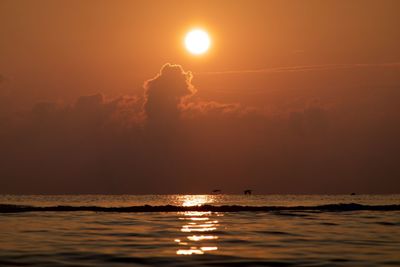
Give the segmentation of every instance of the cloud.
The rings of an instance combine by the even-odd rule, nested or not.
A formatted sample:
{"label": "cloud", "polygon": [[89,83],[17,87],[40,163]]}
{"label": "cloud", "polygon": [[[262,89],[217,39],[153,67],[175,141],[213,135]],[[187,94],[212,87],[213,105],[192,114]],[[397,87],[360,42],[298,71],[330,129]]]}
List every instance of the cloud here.
{"label": "cloud", "polygon": [[195,90],[191,83],[192,75],[190,72],[185,72],[180,65],[173,65],[168,63],[163,66],[158,74],[153,78],[145,82],[144,86],[145,90],[144,95],[144,111],[149,123],[162,124],[160,127],[166,126],[179,120],[184,99],[194,94]]}
{"label": "cloud", "polygon": [[191,82],[193,77],[191,72],[187,72],[183,70],[182,66],[168,63],[163,66],[158,74],[153,78],[145,82],[144,87],[144,110],[148,123],[155,123],[159,127],[167,127],[176,123],[181,119],[188,119],[201,116],[223,116],[244,114],[248,109],[242,108],[240,104],[236,103],[221,103],[214,101],[207,101],[194,98],[197,91]]}
{"label": "cloud", "polygon": [[278,67],[257,69],[239,70],[227,70],[223,71],[203,72],[196,72],[195,75],[210,75],[233,74],[237,74],[268,73],[296,72],[322,71],[331,70],[347,69],[370,68],[400,68],[400,62],[391,62],[389,63],[371,64],[367,63],[347,64],[335,64],[313,65],[308,65],[285,67]]}
{"label": "cloud", "polygon": [[239,103],[221,103],[214,101],[203,101],[200,100],[196,101],[188,102],[183,106],[182,113],[182,117],[186,119],[210,118],[219,119],[233,117],[240,117],[245,115],[250,112],[259,111],[255,108],[246,107],[242,107]]}
{"label": "cloud", "polygon": [[200,98],[192,84],[192,74],[178,65],[165,64],[155,77],[145,82],[143,95],[110,98],[102,94],[80,96],[73,104],[62,104],[51,102],[37,103],[29,112],[20,112],[0,121],[0,192],[5,193],[206,193],[215,188],[222,188],[226,192],[236,193],[247,187],[254,188],[261,193],[303,193],[392,192],[399,175],[397,153],[400,148],[398,137],[400,133],[398,97],[398,87],[372,89],[346,92],[333,104],[323,99],[314,102],[320,96],[318,92],[299,99],[279,91],[275,92],[295,104],[277,108],[272,112],[266,112],[267,108],[246,106],[242,103],[224,103]]}

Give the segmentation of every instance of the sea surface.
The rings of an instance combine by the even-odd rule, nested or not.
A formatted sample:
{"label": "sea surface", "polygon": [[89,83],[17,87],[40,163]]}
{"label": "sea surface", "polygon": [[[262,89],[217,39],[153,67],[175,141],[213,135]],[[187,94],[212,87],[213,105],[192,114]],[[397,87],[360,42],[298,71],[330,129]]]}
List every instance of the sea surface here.
{"label": "sea surface", "polygon": [[[18,195],[0,195],[0,266],[210,266],[400,266],[400,195],[218,195]],[[259,210],[250,207],[264,207]],[[158,206],[156,213],[151,210]],[[142,207],[137,209],[128,207]]]}

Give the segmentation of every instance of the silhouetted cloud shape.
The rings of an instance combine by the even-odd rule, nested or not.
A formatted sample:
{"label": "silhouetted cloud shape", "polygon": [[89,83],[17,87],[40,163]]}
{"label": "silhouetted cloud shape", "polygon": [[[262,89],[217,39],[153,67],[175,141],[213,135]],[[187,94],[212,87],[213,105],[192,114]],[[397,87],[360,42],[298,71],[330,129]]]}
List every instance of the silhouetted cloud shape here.
{"label": "silhouetted cloud shape", "polygon": [[[295,104],[269,112],[237,103],[223,103],[199,98],[191,82],[192,75],[178,65],[165,64],[155,77],[144,84],[144,95],[109,98],[101,94],[81,96],[73,104],[63,105],[51,102],[37,103],[29,112],[9,113],[0,112],[0,193],[203,193],[222,186],[225,192],[241,192],[245,188],[257,188],[257,192],[283,193],[326,192],[332,193],[365,192],[392,192],[398,183],[399,172],[397,155],[400,148],[400,108],[397,101],[400,92],[397,87],[364,89],[343,94],[338,105],[310,101],[320,96],[320,91],[301,99],[295,99]],[[283,92],[277,92],[282,97],[295,98]],[[329,93],[336,95],[336,88]]]}
{"label": "silhouetted cloud shape", "polygon": [[191,83],[192,75],[190,72],[185,72],[180,65],[173,65],[168,63],[163,66],[158,74],[152,79],[146,81],[144,86],[145,90],[144,99],[144,110],[147,118],[150,123],[154,123],[161,124],[165,126],[179,119],[181,112],[184,98],[189,96],[195,93],[195,89]]}

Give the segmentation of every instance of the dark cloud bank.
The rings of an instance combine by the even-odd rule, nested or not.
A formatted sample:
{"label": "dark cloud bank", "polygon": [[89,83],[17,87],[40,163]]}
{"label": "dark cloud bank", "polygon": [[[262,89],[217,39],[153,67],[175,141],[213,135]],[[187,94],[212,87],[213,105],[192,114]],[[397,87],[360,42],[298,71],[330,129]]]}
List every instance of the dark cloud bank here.
{"label": "dark cloud bank", "polygon": [[399,96],[398,90],[380,89],[379,97],[372,91],[361,91],[339,102],[330,105],[316,101],[309,101],[300,108],[283,110],[279,112],[267,112],[263,109],[203,100],[198,97],[192,82],[192,74],[175,65],[165,64],[157,76],[145,82],[143,96],[134,97],[128,96],[110,99],[100,94],[80,97],[72,106],[45,102],[36,104],[31,111],[11,115],[3,111],[0,117],[0,193],[206,193],[215,188],[221,188],[228,192],[239,192],[244,188],[252,188],[261,193],[383,193],[398,192],[400,175],[399,164],[400,109],[395,99]]}

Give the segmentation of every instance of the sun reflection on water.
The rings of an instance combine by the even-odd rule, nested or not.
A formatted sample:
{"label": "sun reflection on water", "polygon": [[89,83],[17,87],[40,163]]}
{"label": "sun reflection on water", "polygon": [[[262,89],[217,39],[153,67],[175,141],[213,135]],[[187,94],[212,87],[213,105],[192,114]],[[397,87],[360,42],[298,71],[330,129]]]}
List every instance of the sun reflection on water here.
{"label": "sun reflection on water", "polygon": [[[219,237],[215,235],[215,232],[219,226],[219,220],[216,220],[215,216],[224,216],[220,214],[209,212],[189,211],[191,212],[181,212],[177,214],[183,215],[178,219],[183,221],[183,224],[180,230],[181,234],[188,234],[174,240],[179,247],[175,254],[180,255],[200,255],[218,250],[218,246],[216,245],[216,241]],[[206,204],[210,204],[214,202],[214,196],[210,195],[186,195],[181,197],[178,200],[182,206],[198,206]]]}
{"label": "sun reflection on water", "polygon": [[215,202],[215,196],[211,195],[181,195],[183,196],[179,196],[177,200],[178,200],[179,204],[185,207],[194,206],[198,206],[206,204],[210,204],[214,202]]}

